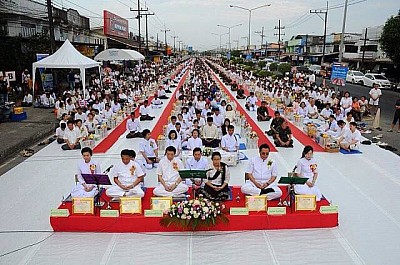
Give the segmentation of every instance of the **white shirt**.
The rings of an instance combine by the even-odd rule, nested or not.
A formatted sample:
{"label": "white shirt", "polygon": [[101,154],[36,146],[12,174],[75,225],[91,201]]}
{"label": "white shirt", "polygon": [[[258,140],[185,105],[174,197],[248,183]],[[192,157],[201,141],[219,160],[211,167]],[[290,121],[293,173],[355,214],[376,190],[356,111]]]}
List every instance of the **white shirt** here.
{"label": "white shirt", "polygon": [[59,126],[56,130],[56,133],[55,133],[58,139],[59,138],[63,138],[65,133],[66,128],[65,130],[60,129],[62,128],[60,127]]}
{"label": "white shirt", "polygon": [[264,160],[263,160],[258,156],[250,159],[248,167],[246,171],[246,173],[252,173],[252,174],[256,181],[263,184],[267,182],[272,178],[270,177],[276,177],[278,174],[276,162],[273,160],[268,158]]}
{"label": "white shirt", "polygon": [[85,160],[81,159],[78,163],[77,170],[77,175],[79,183],[83,184],[85,181],[82,176],[82,174],[102,174],[100,164],[96,161],[92,159],[87,163],[86,164]]}
{"label": "white shirt", "polygon": [[[381,89],[377,88],[379,89],[376,89],[374,88],[370,90],[369,95],[371,96],[370,100],[370,104],[373,105],[378,105],[379,103],[379,98],[382,94]],[[375,101],[372,97],[376,98],[376,99]]]}
{"label": "white shirt", "polygon": [[215,114],[211,117],[213,117],[213,122],[217,127],[221,127],[223,124],[224,120],[224,116],[222,114],[216,115]]}
{"label": "white shirt", "polygon": [[146,115],[150,115],[150,110],[151,110],[150,106],[141,105],[139,109],[139,113],[143,116]]}
{"label": "white shirt", "polygon": [[28,103],[32,103],[33,102],[33,98],[31,94],[27,94],[29,95],[24,96],[23,102]]}
{"label": "white shirt", "polygon": [[192,150],[197,147],[201,148],[203,144],[202,145],[202,141],[199,137],[195,138],[192,137],[188,139],[187,143],[187,147],[188,149]]}
{"label": "white shirt", "polygon": [[157,169],[157,175],[161,175],[165,182],[169,185],[177,181],[179,174],[178,170],[184,169],[184,166],[181,160],[177,158],[174,158],[171,162],[165,155],[160,161],[158,166]]}
{"label": "white shirt", "polygon": [[150,140],[143,139],[142,140],[139,145],[139,151],[145,153],[147,157],[154,157],[156,156],[154,151],[158,149],[157,145],[154,139],[148,139]]}
{"label": "white shirt", "polygon": [[124,185],[130,185],[139,177],[145,176],[144,175],[144,173],[141,167],[138,163],[134,161],[130,161],[126,166],[123,162],[121,162],[115,167],[113,171],[113,175],[114,177],[118,177],[118,180]]}
{"label": "white shirt", "polygon": [[167,139],[166,144],[167,147],[170,146],[176,147],[175,148],[177,151],[182,149],[182,144],[180,139],[176,139],[172,140],[173,139]]}
{"label": "white shirt", "polygon": [[83,122],[87,121],[86,120],[86,115],[85,113],[79,114],[80,113],[75,113],[74,118],[75,121],[79,119]]}
{"label": "white shirt", "polygon": [[357,129],[353,132],[349,129],[347,130],[346,130],[343,136],[345,142],[350,143],[355,140],[357,145],[361,140],[361,133]]}
{"label": "white shirt", "polygon": [[342,97],[340,101],[341,108],[342,107],[346,109],[350,107],[351,107],[352,103],[352,99],[353,98],[349,97],[348,98]]}
{"label": "white shirt", "polygon": [[110,119],[111,119],[113,115],[113,112],[110,108],[107,112],[107,110],[103,110],[102,114],[102,118],[105,119],[109,120]]}
{"label": "white shirt", "polygon": [[301,174],[302,177],[307,178],[308,178],[308,181],[312,181],[313,179],[314,173],[317,173],[317,167],[316,160],[313,158],[312,157],[309,161],[305,158],[301,158],[298,162],[296,166],[296,172],[297,174]]}
{"label": "white shirt", "polygon": [[333,113],[332,109],[328,109],[324,108],[323,110],[322,108],[321,115],[322,116],[325,118],[329,118],[330,115],[333,115]]}
{"label": "white shirt", "polygon": [[129,132],[136,132],[140,131],[140,124],[138,119],[136,117],[133,121],[132,119],[127,120],[127,122],[126,127]]}
{"label": "white shirt", "polygon": [[227,134],[223,136],[221,142],[221,146],[222,148],[226,148],[230,151],[234,151],[238,150],[239,143],[238,142],[235,135],[231,135]]}
{"label": "white shirt", "polygon": [[307,109],[307,113],[312,115],[318,113],[318,110],[316,106],[308,105],[306,109]]}
{"label": "white shirt", "polygon": [[257,98],[258,97],[253,96],[249,96],[246,100],[246,102],[252,105],[256,105],[257,101],[258,101]]}
{"label": "white shirt", "polygon": [[198,160],[197,161],[194,157],[190,157],[186,162],[186,169],[197,170],[206,170],[209,168],[209,164],[206,158],[202,157]]}
{"label": "white shirt", "polygon": [[68,127],[65,129],[64,136],[64,140],[69,140],[67,141],[71,144],[73,144],[77,143],[79,138],[80,138],[80,134],[79,130],[75,129],[77,128],[75,126],[71,131]]}
{"label": "white shirt", "polygon": [[304,109],[300,107],[297,112],[297,115],[299,115],[303,117],[306,117],[308,113],[307,108],[306,106]]}

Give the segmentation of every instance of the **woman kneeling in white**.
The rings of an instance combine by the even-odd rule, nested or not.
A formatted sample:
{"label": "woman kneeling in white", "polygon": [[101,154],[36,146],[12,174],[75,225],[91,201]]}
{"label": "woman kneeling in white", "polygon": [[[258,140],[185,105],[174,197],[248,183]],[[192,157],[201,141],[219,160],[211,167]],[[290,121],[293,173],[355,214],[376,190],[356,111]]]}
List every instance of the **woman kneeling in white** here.
{"label": "woman kneeling in white", "polygon": [[316,195],[316,201],[320,201],[322,197],[322,193],[320,192],[319,188],[314,185],[317,179],[318,175],[316,160],[313,157],[313,148],[310,146],[305,146],[302,154],[302,158],[298,162],[296,166],[296,173],[297,177],[308,178],[308,181],[303,185],[295,185],[295,190],[296,194],[309,195]]}
{"label": "woman kneeling in white", "polygon": [[140,198],[144,196],[144,192],[141,188],[140,182],[141,183],[145,174],[138,163],[130,160],[136,156],[135,151],[126,149],[121,151],[121,163],[116,166],[113,172],[115,185],[109,188],[106,192],[107,196],[117,198],[126,196],[127,197],[140,197]]}
{"label": "woman kneeling in white", "polygon": [[182,180],[179,175],[179,170],[184,169],[184,165],[180,159],[175,157],[176,152],[176,148],[173,146],[168,146],[165,151],[165,155],[160,161],[157,170],[159,185],[155,188],[153,192],[155,196],[166,197],[181,197],[188,190],[188,186],[182,182]]}

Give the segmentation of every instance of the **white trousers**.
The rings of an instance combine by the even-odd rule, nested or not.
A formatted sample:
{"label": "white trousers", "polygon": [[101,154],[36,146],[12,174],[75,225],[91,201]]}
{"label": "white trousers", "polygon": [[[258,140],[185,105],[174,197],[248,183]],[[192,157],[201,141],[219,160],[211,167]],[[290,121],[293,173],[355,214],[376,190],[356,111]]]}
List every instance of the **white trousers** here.
{"label": "white trousers", "polygon": [[[85,191],[85,190],[82,184],[78,183],[78,184],[73,186],[71,193],[71,197],[74,198],[90,198],[95,196],[98,192],[97,187],[93,188],[92,191],[89,192]],[[90,186],[89,183],[88,186]]]}
{"label": "white trousers", "polygon": [[[244,194],[254,196],[260,195],[261,189],[257,188],[252,181],[248,181],[243,185],[241,187],[241,192]],[[282,196],[282,192],[280,188],[273,183],[266,188],[271,188],[275,191],[266,194],[267,198],[267,200],[272,200],[278,198],[279,198]]]}
{"label": "white trousers", "polygon": [[182,182],[180,182],[178,186],[171,192],[165,190],[164,186],[160,183],[159,184],[153,191],[154,195],[160,197],[176,197],[181,195],[188,191],[188,186]]}
{"label": "white trousers", "polygon": [[131,197],[137,197],[141,198],[144,197],[144,192],[141,188],[140,185],[137,185],[133,188],[129,190],[124,190],[119,187],[120,186],[114,185],[112,187],[108,188],[106,192],[107,196],[115,198],[124,197],[122,196]]}
{"label": "white trousers", "polygon": [[322,197],[322,193],[320,191],[318,187],[314,186],[310,188],[307,184],[303,184],[305,185],[295,185],[295,192],[296,194],[305,195],[316,195],[316,200],[319,201],[320,201]]}

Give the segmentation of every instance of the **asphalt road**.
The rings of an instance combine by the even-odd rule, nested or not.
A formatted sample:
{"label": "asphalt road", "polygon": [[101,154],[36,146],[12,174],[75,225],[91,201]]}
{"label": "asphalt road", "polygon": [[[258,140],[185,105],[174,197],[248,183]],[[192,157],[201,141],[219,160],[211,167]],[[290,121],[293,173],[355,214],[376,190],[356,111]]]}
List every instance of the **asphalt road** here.
{"label": "asphalt road", "polygon": [[[381,119],[381,125],[382,129],[388,129],[393,119],[394,112],[395,108],[395,103],[398,98],[400,98],[400,93],[389,90],[382,90],[382,96],[380,97]],[[366,96],[369,100],[369,91],[372,88],[356,84],[346,83],[345,87],[339,87],[339,91],[349,91],[352,96],[356,96],[359,98],[362,96]],[[322,82],[322,78],[317,78],[317,82]],[[329,80],[328,85],[333,86]]]}

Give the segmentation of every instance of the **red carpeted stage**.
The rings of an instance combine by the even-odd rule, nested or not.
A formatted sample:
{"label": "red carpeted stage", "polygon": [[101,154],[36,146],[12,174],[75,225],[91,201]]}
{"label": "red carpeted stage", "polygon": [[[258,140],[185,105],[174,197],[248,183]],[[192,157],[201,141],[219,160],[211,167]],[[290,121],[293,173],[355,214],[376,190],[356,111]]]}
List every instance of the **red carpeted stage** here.
{"label": "red carpeted stage", "polygon": [[[320,206],[330,205],[328,201],[324,199],[317,203],[317,209],[314,211],[292,212],[288,206],[286,215],[274,216],[269,215],[265,212],[251,212],[247,216],[227,215],[229,222],[228,224],[220,224],[200,230],[207,231],[231,231],[254,230],[283,229],[327,228],[338,226],[338,214],[321,214],[319,211]],[[128,215],[123,215],[113,218],[99,216],[99,209],[95,209],[95,215],[71,215],[68,217],[50,217],[50,222],[55,232],[108,232],[112,233],[133,232],[163,232],[182,231],[182,229],[171,226],[167,228],[160,225],[160,217],[145,217],[143,214]],[[240,191],[240,187],[232,187],[232,193],[234,198],[240,195],[240,201],[233,200],[225,202],[226,207],[228,214],[231,207],[245,207],[245,197]],[[142,213],[146,209],[150,209],[150,199],[153,193],[153,188],[147,188],[145,197],[142,200]],[[66,202],[65,205],[60,205],[59,209],[68,209],[72,214],[72,202]],[[119,202],[113,202],[109,205],[115,210],[119,209]],[[278,200],[268,201],[268,206],[277,206],[279,202]],[[283,193],[282,199],[287,195],[287,186],[281,186]],[[109,202],[109,198],[103,193],[103,198]],[[105,210],[106,204],[103,208]]]}

